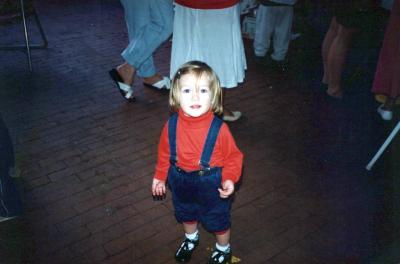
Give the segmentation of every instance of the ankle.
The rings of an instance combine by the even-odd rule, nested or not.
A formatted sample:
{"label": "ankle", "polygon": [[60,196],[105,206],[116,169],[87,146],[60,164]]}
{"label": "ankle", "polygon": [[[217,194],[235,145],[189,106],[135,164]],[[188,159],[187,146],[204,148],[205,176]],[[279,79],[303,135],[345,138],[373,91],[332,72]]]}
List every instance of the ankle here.
{"label": "ankle", "polygon": [[341,89],[340,85],[334,85],[328,84],[328,90],[335,92],[341,91]]}
{"label": "ankle", "polygon": [[334,98],[342,99],[341,98],[343,97],[343,92],[340,86],[334,85],[328,85],[328,88],[326,89],[326,93],[330,96]]}
{"label": "ankle", "polygon": [[123,64],[118,66],[116,69],[123,80],[125,84],[132,85],[134,77],[134,76],[136,72],[135,68],[130,65],[126,63]]}
{"label": "ankle", "polygon": [[390,111],[392,111],[392,110],[394,107],[396,102],[396,98],[394,98],[388,97],[385,102],[383,106],[383,109]]}
{"label": "ankle", "polygon": [[393,107],[389,105],[385,105],[385,103],[382,107],[382,110],[388,111],[392,111]]}
{"label": "ankle", "polygon": [[197,241],[199,238],[199,233],[197,229],[196,231],[190,234],[189,233],[185,233],[185,237],[190,240],[195,241]]}
{"label": "ankle", "polygon": [[157,73],[153,75],[148,77],[144,77],[143,79],[145,83],[152,84],[162,80],[163,78],[163,76]]}
{"label": "ankle", "polygon": [[220,251],[227,253],[231,252],[230,251],[230,245],[229,243],[225,245],[221,245],[217,243],[216,243],[215,247]]}
{"label": "ankle", "polygon": [[232,116],[233,115],[232,111],[226,108],[224,108],[223,111],[223,115]]}

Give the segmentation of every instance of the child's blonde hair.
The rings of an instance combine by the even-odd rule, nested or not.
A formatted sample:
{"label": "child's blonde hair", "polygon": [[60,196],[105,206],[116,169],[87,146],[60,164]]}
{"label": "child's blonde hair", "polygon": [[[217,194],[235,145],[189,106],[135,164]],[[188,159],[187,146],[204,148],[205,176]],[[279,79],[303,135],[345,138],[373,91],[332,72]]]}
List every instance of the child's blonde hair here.
{"label": "child's blonde hair", "polygon": [[179,84],[180,77],[186,74],[193,74],[197,80],[204,75],[206,76],[209,82],[209,87],[211,95],[211,111],[217,114],[222,114],[223,110],[222,101],[222,92],[219,80],[217,76],[210,66],[203,62],[199,61],[189,61],[180,67],[174,76],[172,81],[172,85],[171,90],[169,96],[169,103],[172,111],[177,112],[180,107],[180,96],[181,88]]}

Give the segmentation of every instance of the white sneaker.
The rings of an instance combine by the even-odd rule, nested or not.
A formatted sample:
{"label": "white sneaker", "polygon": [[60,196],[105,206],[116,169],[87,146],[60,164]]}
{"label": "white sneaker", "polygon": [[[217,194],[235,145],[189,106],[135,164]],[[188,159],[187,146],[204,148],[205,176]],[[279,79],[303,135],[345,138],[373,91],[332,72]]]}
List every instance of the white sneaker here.
{"label": "white sneaker", "polygon": [[383,105],[380,105],[377,110],[377,111],[380,115],[383,120],[389,121],[391,120],[393,116],[393,112],[388,110],[384,110],[383,107]]}

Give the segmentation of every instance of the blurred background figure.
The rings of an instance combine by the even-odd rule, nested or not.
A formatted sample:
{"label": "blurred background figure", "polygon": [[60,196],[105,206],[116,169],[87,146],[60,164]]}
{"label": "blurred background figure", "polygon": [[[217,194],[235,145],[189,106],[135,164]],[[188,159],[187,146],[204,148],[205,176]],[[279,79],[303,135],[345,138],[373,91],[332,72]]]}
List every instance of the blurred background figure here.
{"label": "blurred background figure", "polygon": [[13,146],[8,130],[0,113],[0,222],[12,219],[22,213],[22,206],[20,196],[14,183],[12,177],[15,171],[15,159],[14,155]]}
{"label": "blurred background figure", "polygon": [[323,73],[322,84],[326,89],[326,93],[333,98],[343,98],[343,93],[341,85],[343,69],[347,58],[347,53],[353,41],[355,34],[362,30],[370,30],[377,26],[374,22],[375,11],[377,6],[376,1],[370,0],[359,0],[355,1],[341,0],[333,2],[332,3],[333,12],[334,14],[329,27],[322,44]]}
{"label": "blurred background figure", "polygon": [[[278,70],[285,71],[287,70],[287,64],[285,60],[292,34],[291,33],[293,18],[293,6],[298,0],[259,0],[260,5],[259,6],[256,13],[256,20],[254,44],[254,51],[256,58],[256,62],[267,66],[272,63]],[[273,51],[271,55],[271,60],[265,58],[270,48],[271,42],[272,40]]]}
{"label": "blurred background figure", "polygon": [[[377,95],[383,95],[385,99],[383,104],[379,106],[378,110],[377,110],[383,120],[391,120],[393,116],[393,109],[400,94],[400,0],[395,0],[393,6],[387,27],[385,33],[384,39],[380,53],[373,85],[372,92]],[[385,5],[390,8],[392,3],[386,1]]]}
{"label": "blurred background figure", "polygon": [[121,54],[125,62],[109,72],[112,79],[115,83],[121,94],[127,101],[133,101],[134,97],[132,87],[135,75],[143,78],[143,85],[157,89],[169,89],[170,85],[170,79],[157,73],[153,60],[153,52],[172,34],[173,16],[173,5],[172,0],[121,0],[125,15],[125,19],[128,30],[129,40],[129,44]]}

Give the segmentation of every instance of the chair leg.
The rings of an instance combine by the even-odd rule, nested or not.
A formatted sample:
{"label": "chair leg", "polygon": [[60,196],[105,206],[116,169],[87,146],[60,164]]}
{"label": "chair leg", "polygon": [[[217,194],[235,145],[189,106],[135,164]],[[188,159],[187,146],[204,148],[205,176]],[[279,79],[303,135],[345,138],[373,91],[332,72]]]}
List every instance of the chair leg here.
{"label": "chair leg", "polygon": [[33,8],[33,12],[34,16],[35,19],[41,36],[43,43],[39,45],[40,44],[32,45],[30,46],[33,48],[47,48],[48,42],[43,29],[41,23],[37,14],[35,8]]}
{"label": "chair leg", "polygon": [[24,30],[24,34],[26,47],[28,62],[30,72],[32,72],[32,67],[30,51],[29,38],[27,29],[25,13],[24,6],[24,0],[20,0],[21,11],[23,23]]}
{"label": "chair leg", "polygon": [[371,170],[371,169],[375,163],[379,158],[382,154],[386,148],[388,146],[399,131],[400,129],[400,120],[395,127],[382,145],[374,156],[371,160],[367,165],[366,168],[367,170]]}
{"label": "chair leg", "polygon": [[16,45],[0,46],[0,50],[23,50],[27,52],[27,54],[29,70],[32,71],[31,53],[30,50],[33,49],[43,49],[47,48],[48,44],[48,42],[45,34],[43,29],[36,11],[34,7],[33,8],[33,15],[39,30],[42,41],[42,43],[40,44],[32,44],[29,42],[29,38],[26,18],[24,0],[20,0],[20,3],[22,19],[24,31],[24,35],[25,43],[24,45]]}

